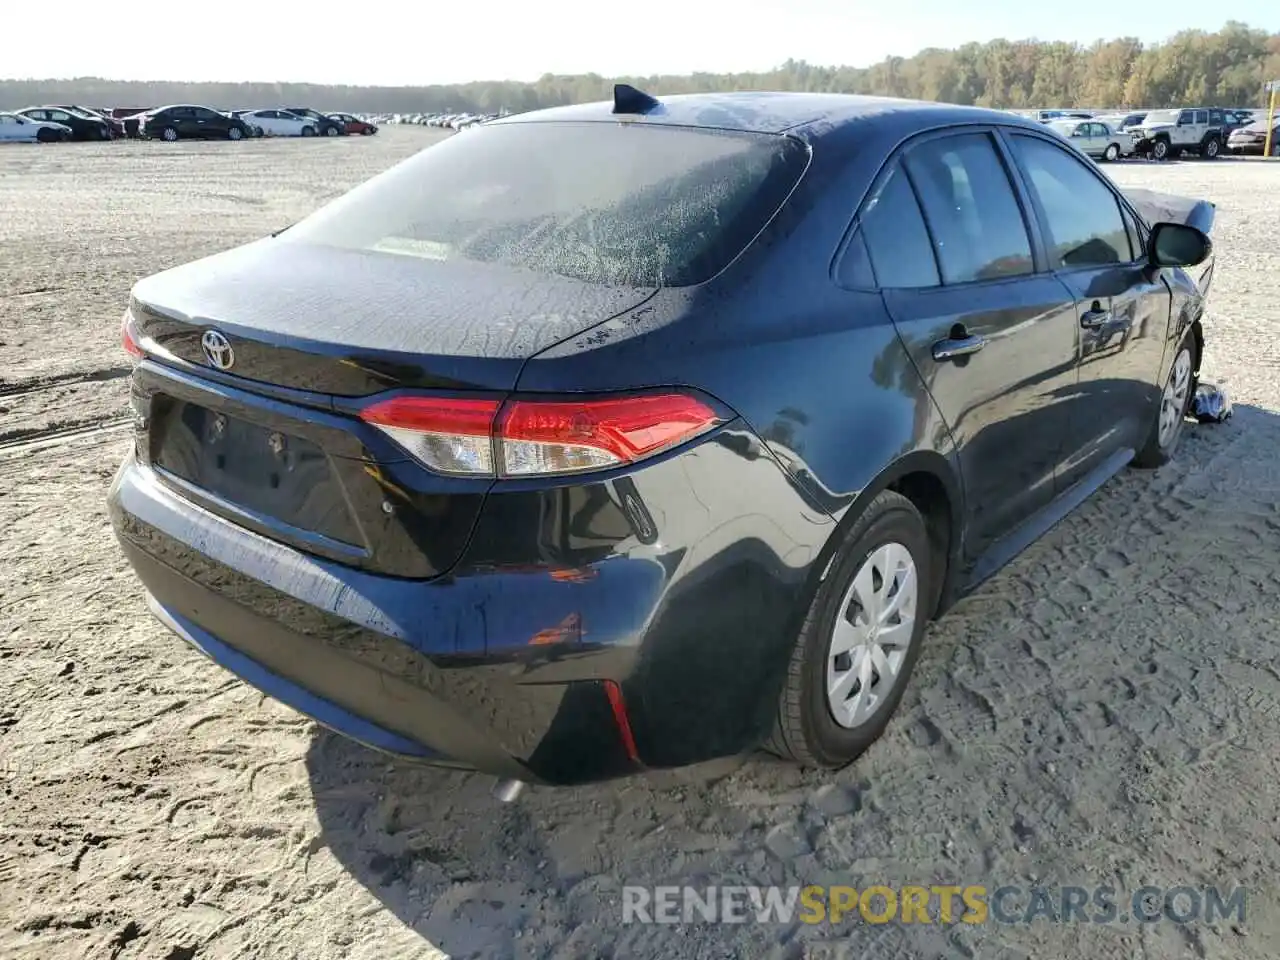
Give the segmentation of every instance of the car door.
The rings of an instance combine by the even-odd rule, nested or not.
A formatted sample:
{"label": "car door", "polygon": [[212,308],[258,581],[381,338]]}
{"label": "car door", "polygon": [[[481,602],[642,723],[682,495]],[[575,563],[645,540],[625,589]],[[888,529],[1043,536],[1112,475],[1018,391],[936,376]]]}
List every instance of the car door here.
{"label": "car door", "polygon": [[1111,129],[1104,123],[1094,121],[1090,123],[1091,133],[1091,141],[1093,145],[1093,153],[1097,156],[1103,156],[1112,143],[1113,138]]}
{"label": "car door", "polygon": [[1095,156],[1101,153],[1105,145],[1100,143],[1097,134],[1097,126],[1092,122],[1086,121],[1078,124],[1078,130],[1080,134],[1079,147],[1086,155]]}
{"label": "car door", "polygon": [[191,137],[196,135],[193,118],[188,107],[175,107],[156,115],[156,124],[157,132],[165,127],[171,127],[177,132],[179,137]]}
{"label": "car door", "polygon": [[228,132],[231,122],[227,116],[206,108],[199,107],[193,108],[196,122],[201,130],[201,135],[205,137],[225,137]]}
{"label": "car door", "polygon": [[[913,361],[950,430],[958,451],[966,502],[965,552],[972,561],[1052,499],[1056,466],[1064,442],[1064,399],[1074,387],[1077,365],[1073,299],[1060,282],[1036,267],[1044,252],[1036,250],[1020,196],[1010,178],[1006,153],[990,129],[965,129],[915,140],[882,178],[873,206],[862,215],[861,227],[886,304]],[[908,281],[894,280],[909,268]]]}
{"label": "car door", "polygon": [[1122,450],[1140,450],[1154,419],[1158,382],[1170,317],[1171,293],[1160,272],[1149,268],[1135,216],[1110,182],[1095,169],[1048,139],[1029,132],[1009,132],[1007,138],[1032,200],[1050,267],[1074,295],[1078,326],[1080,368],[1078,389],[1071,402],[1068,449],[1060,471],[1060,484],[1072,484]]}
{"label": "car door", "polygon": [[5,114],[0,114],[0,141],[9,141],[18,139],[22,132],[21,126],[17,123],[16,118],[11,115]]}
{"label": "car door", "polygon": [[46,111],[46,115],[40,118],[61,124],[72,130],[74,136],[80,136],[83,131],[83,121],[61,110]]}

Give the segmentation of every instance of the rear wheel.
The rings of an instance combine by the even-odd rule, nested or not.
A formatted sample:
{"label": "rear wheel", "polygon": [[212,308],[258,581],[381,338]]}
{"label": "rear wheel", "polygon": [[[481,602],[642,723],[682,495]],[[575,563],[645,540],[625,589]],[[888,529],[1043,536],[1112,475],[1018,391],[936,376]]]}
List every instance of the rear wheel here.
{"label": "rear wheel", "polygon": [[766,746],[781,757],[806,765],[834,769],[848,765],[880,737],[898,704],[920,652],[927,615],[927,598],[933,597],[929,542],[923,518],[909,499],[889,490],[876,496],[845,537],[813,599],[796,640],[781,693],[774,730]]}
{"label": "rear wheel", "polygon": [[325,128],[324,135],[333,137],[338,135],[339,131],[336,126],[329,125]]}
{"label": "rear wheel", "polygon": [[1221,142],[1219,138],[1215,136],[1208,139],[1204,144],[1201,151],[1202,156],[1206,159],[1216,159],[1219,155],[1221,151]]}
{"label": "rear wheel", "polygon": [[1109,162],[1113,162],[1119,159],[1120,155],[1120,149],[1118,145],[1114,143],[1108,145],[1103,154],[1103,159]]}
{"label": "rear wheel", "polygon": [[1176,450],[1193,397],[1197,359],[1193,334],[1189,331],[1179,346],[1161,394],[1160,402],[1148,439],[1133,461],[1137,467],[1154,468],[1169,462]]}
{"label": "rear wheel", "polygon": [[165,126],[161,132],[162,139],[169,142],[176,142],[179,138],[178,132],[175,127]]}
{"label": "rear wheel", "polygon": [[237,127],[232,127],[228,129],[228,140],[237,141],[243,137],[243,133],[241,129]]}

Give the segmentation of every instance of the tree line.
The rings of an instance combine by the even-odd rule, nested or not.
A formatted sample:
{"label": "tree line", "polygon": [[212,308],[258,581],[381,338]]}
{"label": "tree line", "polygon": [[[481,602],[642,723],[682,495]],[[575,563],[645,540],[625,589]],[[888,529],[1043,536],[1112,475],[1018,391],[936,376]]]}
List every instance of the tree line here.
{"label": "tree line", "polygon": [[172,103],[198,103],[229,109],[276,105],[311,106],[333,111],[396,113],[521,111],[610,98],[614,81],[628,82],[658,95],[739,90],[774,90],[875,94],[1002,108],[1087,107],[1158,107],[1183,105],[1262,106],[1264,82],[1280,79],[1280,36],[1231,20],[1218,32],[1182,31],[1162,43],[1145,45],[1131,36],[1086,45],[1033,40],[969,43],[954,49],[927,49],[911,57],[890,57],[870,67],[823,67],[792,59],[768,72],[607,78],[597,74],[565,76],[546,74],[534,82],[490,81],[415,87],[334,86],[299,83],[203,83],[114,81],[96,78],[60,80],[0,80],[0,103],[11,108],[43,103],[70,103],[106,107],[146,107]]}

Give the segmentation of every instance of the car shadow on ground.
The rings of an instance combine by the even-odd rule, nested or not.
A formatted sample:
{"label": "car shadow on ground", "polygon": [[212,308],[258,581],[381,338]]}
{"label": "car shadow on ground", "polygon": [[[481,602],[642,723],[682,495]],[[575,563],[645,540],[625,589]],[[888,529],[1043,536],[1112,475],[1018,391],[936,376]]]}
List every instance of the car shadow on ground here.
{"label": "car shadow on ground", "polygon": [[[1245,723],[1227,676],[1206,684],[1201,666],[1225,642],[1240,663],[1253,663],[1256,618],[1276,615],[1272,600],[1244,601],[1242,614],[1219,591],[1215,607],[1200,605],[1186,578],[1237,580],[1241,570],[1222,570],[1222,557],[1245,550],[1244,568],[1280,581],[1280,556],[1227,542],[1218,555],[1199,538],[1179,556],[1169,550],[1186,524],[1276,536],[1275,489],[1280,483],[1280,416],[1241,404],[1227,424],[1188,425],[1176,461],[1159,471],[1126,471],[1016,563],[930,628],[925,655],[890,731],[864,758],[838,774],[804,771],[762,756],[585,787],[529,790],[513,805],[491,797],[491,777],[405,765],[316,727],[306,761],[324,848],[396,918],[450,957],[810,956],[814,944],[835,944],[875,956],[1109,956],[1122,946],[1116,928],[938,925],[677,924],[660,927],[622,923],[622,885],[1032,883],[1112,882],[1122,890],[1147,882],[1203,882],[1217,867],[1193,859],[1184,835],[1157,825],[1192,821],[1197,802],[1211,803],[1222,781],[1247,794],[1255,777],[1226,750]],[[1189,935],[1172,923],[1141,931],[1148,955],[1181,955]],[[1106,574],[1117,587],[1111,595],[1082,574],[1089,560],[1119,552],[1132,553],[1134,564]],[[1236,849],[1229,817],[1197,830],[1199,849]],[[1259,856],[1256,876],[1233,863],[1234,882],[1264,886],[1270,864]],[[1155,603],[1164,588],[1186,605]],[[1271,722],[1280,728],[1279,693]]]}

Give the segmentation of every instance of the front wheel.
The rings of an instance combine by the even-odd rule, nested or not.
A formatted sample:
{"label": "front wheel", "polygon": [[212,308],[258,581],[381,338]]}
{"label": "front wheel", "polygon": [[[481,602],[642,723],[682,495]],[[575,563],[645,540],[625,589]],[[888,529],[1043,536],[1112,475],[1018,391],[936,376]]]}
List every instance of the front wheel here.
{"label": "front wheel", "polygon": [[36,131],[36,140],[40,143],[48,143],[57,142],[60,138],[56,130],[45,128],[41,128]]}
{"label": "front wheel", "polygon": [[934,581],[928,535],[921,514],[909,500],[893,491],[885,491],[876,496],[848,532],[814,596],[796,641],[781,691],[774,729],[765,747],[780,756],[807,766],[837,769],[851,763],[881,736],[898,704],[920,652]]}
{"label": "front wheel", "polygon": [[1172,460],[1193,398],[1196,365],[1195,346],[1192,334],[1189,330],[1178,348],[1162,391],[1154,423],[1143,449],[1135,456],[1134,465],[1143,468],[1156,468]]}
{"label": "front wheel", "polygon": [[304,137],[311,137],[317,135],[314,127],[308,125],[303,127],[300,134]]}
{"label": "front wheel", "polygon": [[1151,151],[1152,158],[1158,161],[1163,161],[1169,156],[1170,150],[1170,146],[1168,142],[1164,140],[1157,140],[1152,144]]}
{"label": "front wheel", "polygon": [[1103,159],[1109,162],[1113,162],[1119,159],[1120,155],[1120,148],[1118,144],[1113,143],[1108,145],[1103,154]]}

